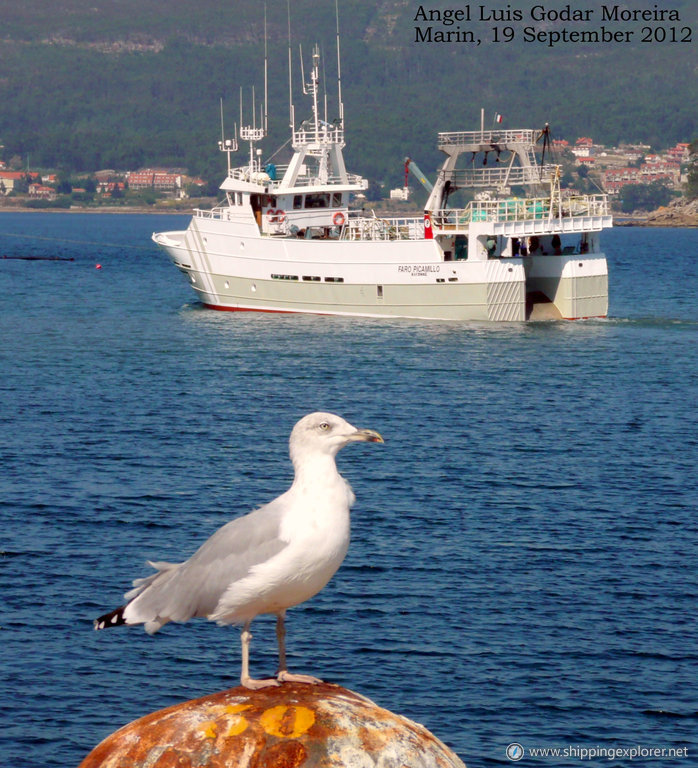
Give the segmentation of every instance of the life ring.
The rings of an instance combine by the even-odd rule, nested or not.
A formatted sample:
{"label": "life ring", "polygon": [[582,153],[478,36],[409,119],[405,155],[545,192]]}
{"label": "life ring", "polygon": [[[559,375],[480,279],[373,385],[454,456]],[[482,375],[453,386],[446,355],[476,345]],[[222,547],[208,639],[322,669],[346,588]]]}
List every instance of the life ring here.
{"label": "life ring", "polygon": [[286,218],[286,216],[285,212],[281,209],[277,209],[275,213],[276,215],[276,221],[280,223],[284,222]]}
{"label": "life ring", "polygon": [[424,217],[424,236],[425,240],[434,240],[434,233],[432,227],[432,223],[431,216],[430,212],[425,212]]}
{"label": "life ring", "polygon": [[278,212],[273,209],[269,209],[266,214],[267,218],[270,223],[276,222],[277,220],[277,216]]}
{"label": "life ring", "polygon": [[332,220],[335,226],[342,226],[345,222],[345,217],[343,213],[338,210],[334,215]]}

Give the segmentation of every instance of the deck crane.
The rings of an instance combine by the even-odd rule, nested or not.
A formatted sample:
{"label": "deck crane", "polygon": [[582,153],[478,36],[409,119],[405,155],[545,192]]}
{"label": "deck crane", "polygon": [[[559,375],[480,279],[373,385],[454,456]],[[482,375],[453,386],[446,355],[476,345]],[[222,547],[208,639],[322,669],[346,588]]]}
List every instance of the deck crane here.
{"label": "deck crane", "polygon": [[429,181],[415,162],[407,156],[404,161],[404,168],[405,172],[404,187],[406,197],[407,199],[408,187],[408,180],[409,172],[411,171],[430,194],[433,189],[433,184]]}

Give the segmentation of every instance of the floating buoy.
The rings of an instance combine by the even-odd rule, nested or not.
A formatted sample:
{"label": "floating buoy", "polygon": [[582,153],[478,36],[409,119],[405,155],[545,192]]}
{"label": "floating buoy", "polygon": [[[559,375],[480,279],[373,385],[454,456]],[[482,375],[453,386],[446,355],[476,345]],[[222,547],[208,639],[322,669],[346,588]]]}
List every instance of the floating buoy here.
{"label": "floating buoy", "polygon": [[98,262],[95,266],[95,269],[99,270],[102,269],[102,265],[99,263]]}
{"label": "floating buoy", "polygon": [[136,720],[109,736],[84,759],[78,768],[106,768],[110,766],[128,766],[132,768],[164,768],[175,765],[196,765],[202,768],[231,768],[244,765],[283,766],[302,768],[321,765],[327,768],[345,768],[352,766],[400,765],[406,768],[466,768],[455,754],[424,727],[379,707],[359,694],[335,685],[286,682],[280,686],[253,691],[240,687],[174,705]]}

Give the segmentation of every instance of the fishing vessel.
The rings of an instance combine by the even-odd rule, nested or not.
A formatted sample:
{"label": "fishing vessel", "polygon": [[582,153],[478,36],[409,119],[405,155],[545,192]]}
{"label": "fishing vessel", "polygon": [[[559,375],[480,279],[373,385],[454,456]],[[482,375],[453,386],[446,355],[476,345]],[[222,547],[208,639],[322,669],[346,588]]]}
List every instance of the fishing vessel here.
{"label": "fishing vessel", "polygon": [[[422,216],[387,217],[350,209],[353,197],[368,188],[368,180],[347,171],[344,160],[345,134],[338,46],[338,117],[331,122],[321,114],[319,52],[315,46],[309,80],[302,89],[312,103],[310,118],[296,125],[293,103],[290,99],[292,157],[285,166],[265,161],[258,145],[267,135],[266,96],[259,124],[241,126],[234,139],[221,140],[218,147],[227,154],[228,172],[221,185],[222,201],[211,210],[195,210],[187,230],[156,233],[153,238],[187,279],[205,307],[216,309],[444,320],[513,321],[559,318],[574,319],[606,316],[608,308],[608,271],[598,235],[613,224],[606,194],[567,196],[560,186],[560,165],[544,162],[549,130],[483,128],[475,131],[438,133],[438,147],[445,156],[434,182],[426,182],[429,194]],[[249,145],[245,164],[233,168],[230,159],[242,143]],[[461,189],[475,190],[475,198],[460,206],[452,204]]]}

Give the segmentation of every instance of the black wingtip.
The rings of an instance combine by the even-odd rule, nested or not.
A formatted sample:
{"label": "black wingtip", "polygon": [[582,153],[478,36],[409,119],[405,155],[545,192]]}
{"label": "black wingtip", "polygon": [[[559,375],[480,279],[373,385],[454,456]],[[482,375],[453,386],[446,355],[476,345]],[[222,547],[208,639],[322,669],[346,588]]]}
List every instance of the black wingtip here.
{"label": "black wingtip", "polygon": [[94,629],[99,630],[122,625],[127,623],[123,615],[126,606],[122,606],[94,620]]}

